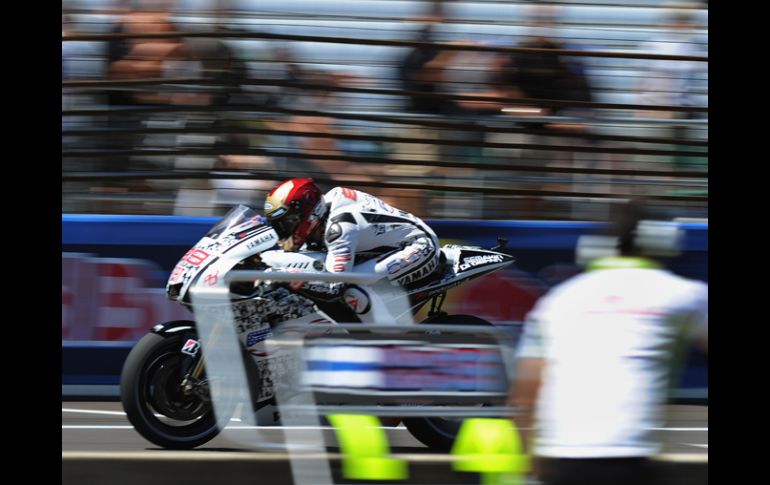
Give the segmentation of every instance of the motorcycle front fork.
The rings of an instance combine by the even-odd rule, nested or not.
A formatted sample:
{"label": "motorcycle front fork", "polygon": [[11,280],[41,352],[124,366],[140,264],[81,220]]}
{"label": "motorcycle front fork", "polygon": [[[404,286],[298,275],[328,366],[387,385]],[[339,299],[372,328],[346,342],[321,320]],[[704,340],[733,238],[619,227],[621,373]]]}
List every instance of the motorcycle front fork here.
{"label": "motorcycle front fork", "polygon": [[[188,371],[183,370],[183,377],[180,385],[183,393],[188,396],[194,394],[207,401],[210,400],[210,396],[207,382],[203,378],[205,369],[206,355],[199,351],[195,356],[191,357],[192,361],[192,369]],[[211,335],[211,345],[215,344],[221,332],[219,326],[215,326]]]}

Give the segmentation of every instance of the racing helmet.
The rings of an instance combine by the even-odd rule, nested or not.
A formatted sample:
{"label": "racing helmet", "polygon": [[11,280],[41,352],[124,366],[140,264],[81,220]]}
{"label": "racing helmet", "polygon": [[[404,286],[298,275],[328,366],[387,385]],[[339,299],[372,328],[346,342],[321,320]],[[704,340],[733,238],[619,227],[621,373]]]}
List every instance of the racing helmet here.
{"label": "racing helmet", "polygon": [[311,178],[295,178],[283,182],[268,193],[264,207],[264,214],[268,222],[275,230],[279,238],[281,247],[287,251],[297,251],[313,232],[322,222],[327,210],[322,192]]}

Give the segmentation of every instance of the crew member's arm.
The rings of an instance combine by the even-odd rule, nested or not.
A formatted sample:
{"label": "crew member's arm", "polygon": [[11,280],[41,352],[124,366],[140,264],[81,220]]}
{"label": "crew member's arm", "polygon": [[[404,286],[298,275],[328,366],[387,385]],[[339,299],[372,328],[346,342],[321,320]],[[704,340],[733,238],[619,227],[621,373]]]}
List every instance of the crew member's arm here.
{"label": "crew member's arm", "polygon": [[516,363],[507,401],[507,405],[513,408],[512,418],[521,436],[524,453],[532,457],[533,475],[537,477],[537,463],[534,457],[534,442],[536,434],[536,423],[535,410],[542,382],[542,374],[546,366],[545,351],[542,333],[541,322],[537,317],[538,306],[528,315],[516,354]]}
{"label": "crew member's arm", "polygon": [[708,286],[705,284],[699,285],[695,299],[695,305],[693,321],[693,338],[697,346],[708,354]]}
{"label": "crew member's arm", "polygon": [[507,404],[514,408],[513,420],[522,437],[525,454],[531,454],[535,435],[535,423],[534,410],[541,384],[541,375],[545,367],[545,360],[541,358],[521,357],[517,359],[516,373],[511,386]]}

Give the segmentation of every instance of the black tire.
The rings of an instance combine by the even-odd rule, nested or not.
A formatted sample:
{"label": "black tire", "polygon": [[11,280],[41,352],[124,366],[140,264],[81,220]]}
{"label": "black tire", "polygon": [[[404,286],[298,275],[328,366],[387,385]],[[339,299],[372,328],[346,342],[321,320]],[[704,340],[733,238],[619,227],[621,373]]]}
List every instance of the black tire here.
{"label": "black tire", "polygon": [[[447,451],[451,449],[462,423],[463,419],[449,419],[437,417],[413,417],[403,419],[404,425],[415,438],[430,448],[441,451]],[[421,323],[469,325],[478,325],[491,326],[492,323],[478,317],[470,315],[448,315],[432,317],[427,319]]]}
{"label": "black tire", "polygon": [[[183,333],[188,337],[189,333],[180,332],[165,336],[153,333],[149,333],[139,340],[127,357],[122,370],[120,387],[122,404],[129,421],[142,436],[151,442],[164,448],[175,449],[192,449],[209,441],[217,435],[219,431],[211,404],[197,396],[184,396],[180,391],[178,369],[185,355],[181,353]],[[156,414],[165,415],[162,420]]]}

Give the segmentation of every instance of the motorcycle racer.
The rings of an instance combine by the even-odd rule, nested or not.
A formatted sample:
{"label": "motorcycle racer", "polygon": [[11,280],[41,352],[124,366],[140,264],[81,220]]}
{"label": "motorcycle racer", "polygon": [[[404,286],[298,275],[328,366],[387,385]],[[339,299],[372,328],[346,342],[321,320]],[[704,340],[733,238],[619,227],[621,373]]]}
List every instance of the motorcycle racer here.
{"label": "motorcycle racer", "polygon": [[[440,260],[439,240],[433,230],[418,217],[398,209],[367,193],[345,187],[335,187],[324,195],[311,178],[294,178],[281,183],[267,195],[263,213],[280,238],[279,244],[284,251],[297,251],[303,247],[309,250],[326,251],[325,269],[330,272],[376,273],[395,287],[405,286],[430,276],[438,268]],[[372,323],[376,319],[396,318],[388,310],[380,284],[376,292],[368,285],[350,285],[343,283],[304,283],[297,291],[312,297],[327,300],[341,298],[365,323]]]}

